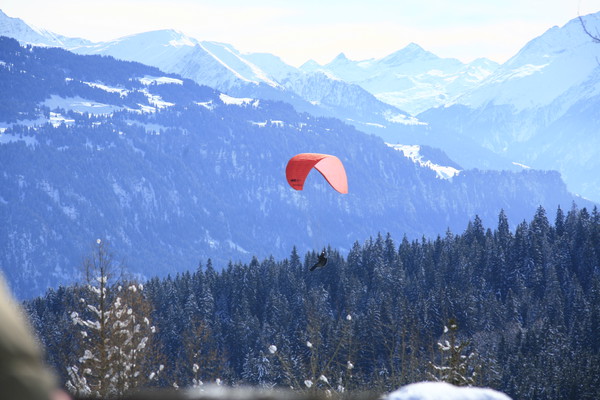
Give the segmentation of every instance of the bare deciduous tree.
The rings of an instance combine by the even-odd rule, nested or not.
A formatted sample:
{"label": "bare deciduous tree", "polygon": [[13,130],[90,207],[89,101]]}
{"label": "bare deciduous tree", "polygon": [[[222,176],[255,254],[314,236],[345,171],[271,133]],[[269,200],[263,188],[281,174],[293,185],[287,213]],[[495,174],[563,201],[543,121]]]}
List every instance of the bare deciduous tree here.
{"label": "bare deciduous tree", "polygon": [[599,43],[600,43],[600,31],[599,33],[597,29],[595,32],[591,32],[587,26],[582,16],[578,16],[579,20],[584,31],[594,42]]}

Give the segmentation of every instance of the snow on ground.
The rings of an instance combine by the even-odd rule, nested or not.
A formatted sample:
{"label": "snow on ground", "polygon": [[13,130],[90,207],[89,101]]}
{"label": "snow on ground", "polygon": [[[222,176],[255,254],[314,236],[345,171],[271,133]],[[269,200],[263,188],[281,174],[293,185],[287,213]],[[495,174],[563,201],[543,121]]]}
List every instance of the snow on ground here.
{"label": "snow on ground", "polygon": [[205,108],[209,110],[213,110],[215,107],[212,100],[211,100],[207,102],[196,102],[194,103]]}
{"label": "snow on ground", "polygon": [[81,82],[91,87],[97,88],[105,91],[111,93],[119,93],[121,97],[127,96],[128,90],[121,88],[108,86],[101,83],[93,82]]}
{"label": "snow on ground", "polygon": [[[125,109],[124,107],[96,102],[78,96],[65,98],[56,95],[52,95],[41,104],[53,110],[59,108],[80,113],[87,113],[93,115],[110,115],[117,111]],[[140,108],[130,110],[142,113],[153,113],[160,109],[173,106],[174,104],[163,100],[160,96],[152,94],[145,88],[141,91],[148,99],[149,105],[139,104]],[[146,77],[139,80],[146,85],[150,85],[151,83],[164,84],[168,83],[183,84],[182,80],[164,77],[158,78]],[[82,82],[88,85],[94,87],[110,92],[115,92],[124,97],[128,92],[126,89],[111,87],[98,83]],[[74,121],[61,118],[60,114],[55,113],[53,117],[51,112],[50,122],[56,126],[62,123],[69,123]]]}
{"label": "snow on ground", "polygon": [[65,110],[69,110],[81,113],[88,113],[94,115],[109,115],[122,108],[123,107],[114,106],[88,100],[78,96],[74,97],[65,98],[55,95],[51,95],[50,98],[45,100],[41,105],[54,109],[60,108]]}
{"label": "snow on ground", "polygon": [[258,121],[260,122],[254,121],[249,121],[252,125],[257,126],[262,128],[267,126],[276,127],[280,128],[285,126],[285,125],[284,121],[278,120],[265,120],[264,122]]}
{"label": "snow on ground", "polygon": [[420,145],[413,145],[391,144],[388,143],[388,145],[396,150],[401,151],[405,157],[410,158],[413,162],[417,163],[423,167],[429,168],[435,171],[437,178],[450,180],[461,172],[459,170],[453,167],[446,166],[442,166],[434,163],[429,160],[424,160],[423,157],[420,153]]}
{"label": "snow on ground", "polygon": [[75,122],[73,119],[69,119],[65,117],[61,114],[60,113],[50,112],[50,119],[49,117],[50,122],[54,127],[58,127],[63,124],[67,125],[71,125]]}
{"label": "snow on ground", "polygon": [[404,125],[428,125],[428,123],[420,121],[415,117],[403,114],[394,114],[390,112],[384,115],[384,116],[387,121]]}
{"label": "snow on ground", "polygon": [[516,162],[512,162],[512,164],[523,168],[524,169],[531,169],[531,167],[524,164],[523,164]]}
{"label": "snow on ground", "polygon": [[[157,108],[160,109],[174,106],[175,104],[170,102],[164,101],[161,96],[153,94],[144,89],[142,92],[148,98],[148,102]],[[140,104],[142,108],[145,106]]]}
{"label": "snow on ground", "polygon": [[364,122],[365,125],[373,127],[381,128],[385,128],[385,126],[381,124],[375,123],[366,122],[365,124]]}
{"label": "snow on ground", "polygon": [[[382,397],[381,400],[512,400],[506,394],[487,388],[465,387],[459,387],[443,382],[421,382],[405,386],[396,391]],[[224,399],[253,400],[262,398],[285,399],[299,398],[304,399],[324,399],[331,396],[309,395],[294,396],[293,392],[282,390],[270,390],[247,387],[231,387],[221,386],[221,381],[217,380],[216,384],[201,384],[195,387],[183,389],[186,398],[193,399],[226,400]],[[311,388],[316,382],[307,379],[303,383],[307,388]],[[272,355],[278,350],[275,346],[271,345],[268,350]],[[368,395],[358,395],[357,399],[368,399],[372,397]],[[327,378],[322,375],[317,379],[326,382]]]}
{"label": "snow on ground", "polygon": [[259,103],[259,100],[257,100],[250,98],[237,98],[229,96],[225,94],[221,93],[220,98],[223,103],[227,105],[239,105],[237,106],[247,105],[251,103],[253,107],[258,107]]}
{"label": "snow on ground", "polygon": [[37,139],[32,136],[20,136],[9,134],[4,133],[4,128],[0,128],[0,145],[9,143],[22,141],[28,146],[35,147],[38,143]]}
{"label": "snow on ground", "polygon": [[383,400],[512,400],[506,394],[487,388],[465,387],[459,387],[443,382],[420,382],[405,386],[385,396]]}
{"label": "snow on ground", "polygon": [[139,81],[143,84],[147,86],[153,84],[176,84],[183,85],[183,80],[174,78],[166,77],[156,77],[146,76],[142,78],[139,78]]}

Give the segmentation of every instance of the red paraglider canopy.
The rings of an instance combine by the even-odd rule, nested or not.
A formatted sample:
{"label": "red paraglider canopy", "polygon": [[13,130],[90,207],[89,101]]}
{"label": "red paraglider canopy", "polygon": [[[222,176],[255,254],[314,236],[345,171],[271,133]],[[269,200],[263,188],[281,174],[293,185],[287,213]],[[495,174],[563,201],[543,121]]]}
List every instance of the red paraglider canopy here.
{"label": "red paraglider canopy", "polygon": [[314,168],[318,170],[332,187],[337,191],[344,194],[348,192],[347,176],[342,162],[336,157],[332,155],[313,153],[301,153],[291,158],[288,162],[286,169],[286,178],[291,187],[297,190],[302,190],[304,185],[305,180],[311,169]]}

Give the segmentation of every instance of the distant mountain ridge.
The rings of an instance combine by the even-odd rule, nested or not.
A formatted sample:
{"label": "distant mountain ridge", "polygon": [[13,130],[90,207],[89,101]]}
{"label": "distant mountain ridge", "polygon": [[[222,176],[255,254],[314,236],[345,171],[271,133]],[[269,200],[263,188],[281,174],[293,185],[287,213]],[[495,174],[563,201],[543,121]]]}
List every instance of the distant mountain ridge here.
{"label": "distant mountain ridge", "polygon": [[[598,113],[600,101],[600,44],[594,42],[584,31],[579,20],[575,18],[563,27],[555,27],[531,41],[517,54],[476,87],[444,107],[429,110],[419,115],[420,119],[428,121],[432,130],[440,132],[440,136],[460,135],[495,153],[519,163],[540,169],[554,169],[560,171],[571,190],[590,199],[600,200],[600,175],[596,173],[600,168],[600,142]],[[584,22],[592,32],[600,30],[600,12],[583,17]],[[455,161],[463,163],[458,154]]]}
{"label": "distant mountain ridge", "polygon": [[[238,97],[253,97],[287,102],[301,112],[308,112],[313,115],[338,118],[353,125],[362,131],[376,135],[391,143],[437,145],[426,141],[431,136],[427,122],[422,121],[406,112],[378,99],[362,87],[335,77],[332,73],[320,68],[310,71],[306,67],[299,69],[289,66],[272,54],[242,54],[229,45],[215,42],[201,42],[174,30],[163,30],[132,35],[112,41],[92,44],[86,43],[61,47],[84,54],[103,54],[156,66],[167,72],[172,72]],[[514,169],[510,161],[483,149],[476,143],[463,137],[457,140],[466,142],[459,147],[471,149],[472,160],[462,162],[467,166],[477,166],[481,168]],[[1,33],[25,43],[30,43],[20,37],[28,25],[19,20],[22,25],[17,33],[10,31]],[[421,97],[409,93],[406,98],[420,101]],[[49,39],[46,45],[56,45]],[[433,97],[439,97],[437,88]],[[453,148],[444,148],[452,153]],[[460,63],[454,59],[451,64]],[[425,99],[431,94],[424,93]],[[422,53],[429,54],[419,48]]]}
{"label": "distant mountain ridge", "polygon": [[[301,252],[329,245],[346,252],[354,242],[382,232],[411,237],[432,236],[451,229],[459,232],[476,213],[488,225],[494,224],[501,208],[514,223],[527,217],[540,205],[552,210],[559,204],[566,208],[575,201],[581,206],[593,205],[568,193],[558,173],[529,170],[518,172],[488,172],[464,169],[449,179],[441,179],[437,171],[449,161],[443,154],[424,148],[420,155],[411,150],[411,158],[385,144],[379,137],[365,134],[333,118],[317,118],[281,102],[231,96],[156,68],[103,56],[81,56],[56,48],[31,47],[25,52],[16,40],[0,37],[0,105],[0,150],[0,266],[20,298],[39,294],[47,287],[71,281],[91,242],[100,237],[110,242],[117,254],[124,255],[131,272],[145,276],[162,275],[194,268],[201,261],[212,258],[216,267],[223,267],[228,261],[268,256],[286,257],[295,245]],[[317,174],[311,174],[303,192],[293,191],[284,179],[285,164],[292,155],[302,152],[333,153],[341,159],[348,173],[349,195],[339,195]]]}
{"label": "distant mountain ridge", "polygon": [[[597,72],[598,46],[585,33],[578,18],[561,27],[554,27],[531,41],[517,54],[501,66],[482,58],[465,65],[457,60],[440,58],[413,43],[394,53],[380,59],[352,61],[342,54],[324,66],[309,61],[299,69],[286,65],[278,57],[268,54],[242,54],[230,45],[212,42],[201,42],[176,31],[147,32],[104,43],[91,44],[86,40],[61,38],[57,35],[29,28],[23,21],[0,15],[0,32],[25,42],[39,43],[46,37],[46,45],[56,45],[84,53],[98,52],[149,64],[194,80],[235,96],[269,99],[289,103],[299,111],[314,115],[338,118],[365,132],[377,135],[393,145],[425,145],[440,148],[464,168],[517,170],[524,166],[559,171],[573,192],[600,202],[600,177],[595,172],[599,168],[596,150],[599,146],[595,113],[599,87]],[[592,32],[597,31],[600,12],[582,17]]]}
{"label": "distant mountain ridge", "polygon": [[286,64],[277,57],[266,54],[243,54],[228,44],[204,41],[199,41],[174,30],[165,30],[142,33],[91,46],[87,45],[67,48],[80,54],[95,54],[110,55],[121,60],[134,61],[155,66],[167,72],[175,73],[200,83],[240,97],[258,97],[266,99],[284,101],[291,104],[300,111],[310,112],[314,115],[336,117],[354,124],[360,128],[371,128],[375,126],[384,126],[401,130],[405,127],[397,122],[412,119],[407,113],[377,99],[364,89],[330,77],[320,72],[306,73]]}
{"label": "distant mountain ridge", "polygon": [[85,39],[75,38],[70,38],[39,28],[29,25],[19,18],[14,18],[7,16],[0,8],[0,36],[5,36],[17,38],[23,42],[34,45],[61,47],[69,47],[86,45],[90,45],[94,42]]}
{"label": "distant mountain ridge", "polygon": [[[393,98],[380,97],[366,86],[342,79],[335,79],[330,72],[322,68],[312,71],[307,68],[300,69],[287,65],[278,57],[268,54],[243,54],[228,44],[197,40],[175,30],[167,30],[141,33],[106,42],[96,43],[76,39],[59,41],[53,40],[53,34],[48,32],[46,37],[38,35],[34,41],[30,40],[26,24],[19,19],[21,25],[16,29],[0,29],[0,33],[27,43],[61,47],[82,54],[98,54],[111,55],[120,59],[140,62],[158,67],[164,71],[174,73],[236,96],[255,96],[267,99],[287,101],[300,111],[307,111],[315,115],[336,117],[346,121],[365,131],[390,139],[397,138],[407,131],[406,123],[412,126],[407,130],[414,130],[414,124],[417,120],[395,102]],[[436,97],[435,104],[447,96],[435,89],[433,93],[423,93],[440,84],[436,83],[421,85],[420,93],[426,97]],[[404,99],[404,105],[413,111],[423,108],[414,109],[408,99],[420,99],[409,93]],[[436,61],[441,59],[421,49],[421,53],[431,55]],[[404,50],[384,58],[397,57]],[[450,64],[463,64],[456,60],[448,60]],[[6,19],[5,14],[0,14],[0,19]],[[394,74],[391,64],[389,74]],[[351,109],[347,104],[356,104]],[[339,104],[341,98],[345,104]]]}
{"label": "distant mountain ridge", "polygon": [[306,71],[325,71],[345,81],[359,85],[367,90],[382,101],[408,111],[414,115],[431,108],[442,105],[462,94],[475,86],[494,72],[499,65],[491,60],[482,58],[466,64],[456,59],[448,58],[441,58],[425,50],[414,42],[404,48],[383,58],[358,61],[351,61],[342,53],[328,64],[321,66],[314,62],[305,63],[301,68]]}

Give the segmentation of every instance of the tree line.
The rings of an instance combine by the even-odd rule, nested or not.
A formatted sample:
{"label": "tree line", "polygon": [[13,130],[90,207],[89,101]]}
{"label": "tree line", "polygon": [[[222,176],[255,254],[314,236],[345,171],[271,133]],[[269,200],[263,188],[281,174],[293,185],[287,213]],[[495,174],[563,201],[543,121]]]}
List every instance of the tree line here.
{"label": "tree line", "polygon": [[506,214],[500,212],[496,228],[486,228],[476,216],[460,235],[449,231],[435,238],[395,242],[392,236],[379,234],[353,246],[345,257],[334,248],[327,248],[328,266],[309,273],[320,249],[300,255],[294,247],[289,257],[282,260],[253,258],[249,263],[230,263],[219,270],[210,259],[200,263],[195,271],[139,282],[118,272],[121,267],[106,242],[96,242],[86,262],[81,284],[55,289],[25,304],[35,330],[46,349],[48,361],[60,375],[65,386],[78,395],[100,396],[126,393],[136,387],[189,387],[210,383],[286,387],[304,391],[390,391],[409,383],[432,379],[495,388],[514,398],[558,399],[600,397],[600,213],[573,206],[567,213],[558,207],[552,221],[541,206],[529,222],[523,221],[511,231]]}

